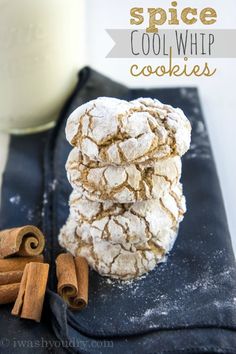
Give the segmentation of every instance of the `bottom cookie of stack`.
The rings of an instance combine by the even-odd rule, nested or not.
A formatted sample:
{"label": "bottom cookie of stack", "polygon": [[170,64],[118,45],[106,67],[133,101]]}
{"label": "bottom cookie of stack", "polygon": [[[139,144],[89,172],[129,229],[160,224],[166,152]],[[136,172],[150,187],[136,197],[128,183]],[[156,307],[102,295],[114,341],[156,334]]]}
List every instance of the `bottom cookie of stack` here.
{"label": "bottom cookie of stack", "polygon": [[94,202],[84,198],[83,194],[73,191],[70,197],[70,214],[66,223],[60,232],[59,239],[60,244],[70,252],[75,255],[79,255],[86,258],[90,266],[100,274],[104,276],[126,280],[135,278],[153,269],[156,265],[164,260],[166,255],[171,249],[175,241],[178,231],[179,224],[182,220],[186,210],[185,203],[185,199],[182,192],[182,185],[179,183],[166,193],[159,199],[145,201],[127,204],[122,204],[110,202]]}

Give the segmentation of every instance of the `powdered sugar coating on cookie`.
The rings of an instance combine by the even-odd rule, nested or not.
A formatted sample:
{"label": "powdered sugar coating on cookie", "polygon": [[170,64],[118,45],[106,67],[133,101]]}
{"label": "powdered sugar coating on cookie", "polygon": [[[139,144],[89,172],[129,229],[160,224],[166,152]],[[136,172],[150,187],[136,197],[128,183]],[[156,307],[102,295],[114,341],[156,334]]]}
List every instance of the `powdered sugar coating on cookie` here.
{"label": "powdered sugar coating on cookie", "polygon": [[172,247],[177,235],[178,226],[183,217],[185,210],[185,200],[182,194],[182,188],[179,183],[170,193],[166,193],[163,197],[159,199],[127,204],[123,204],[108,202],[103,203],[88,201],[82,193],[72,192],[70,199],[70,215],[66,224],[62,229],[60,233],[59,240],[60,244],[75,255],[81,255],[87,259],[91,267],[102,275],[123,279],[131,279],[149,271],[154,268],[157,263],[163,260],[165,254],[169,252]]}
{"label": "powdered sugar coating on cookie", "polygon": [[176,109],[168,105],[163,104],[156,99],[142,98],[129,102],[113,98],[105,97],[100,97],[79,107],[72,113],[68,119],[66,129],[66,136],[68,141],[74,146],[78,147],[83,154],[87,155],[90,160],[102,162],[106,164],[122,165],[129,163],[138,163],[152,159],[161,159],[176,156],[182,156],[188,149],[190,144],[191,126],[181,109]]}
{"label": "powdered sugar coating on cookie", "polygon": [[133,202],[159,198],[174,185],[178,183],[181,175],[181,161],[180,157],[174,157],[162,160],[147,161],[141,164],[133,164],[117,166],[109,165],[103,165],[100,163],[91,161],[76,148],[74,148],[69,155],[66,165],[68,179],[74,189],[79,190],[84,189],[84,194],[88,199],[98,201],[105,201],[109,200],[114,202],[125,203],[129,203]]}

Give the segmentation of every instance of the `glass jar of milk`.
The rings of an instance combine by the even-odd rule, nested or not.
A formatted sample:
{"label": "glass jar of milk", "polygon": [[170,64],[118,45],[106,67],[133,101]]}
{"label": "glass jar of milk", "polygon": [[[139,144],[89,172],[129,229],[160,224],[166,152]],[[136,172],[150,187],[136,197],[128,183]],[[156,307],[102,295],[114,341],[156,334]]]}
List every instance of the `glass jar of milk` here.
{"label": "glass jar of milk", "polygon": [[83,0],[0,0],[0,130],[13,133],[24,133],[42,130],[52,126],[65,102],[72,92],[76,84],[78,69],[84,64],[83,37]]}

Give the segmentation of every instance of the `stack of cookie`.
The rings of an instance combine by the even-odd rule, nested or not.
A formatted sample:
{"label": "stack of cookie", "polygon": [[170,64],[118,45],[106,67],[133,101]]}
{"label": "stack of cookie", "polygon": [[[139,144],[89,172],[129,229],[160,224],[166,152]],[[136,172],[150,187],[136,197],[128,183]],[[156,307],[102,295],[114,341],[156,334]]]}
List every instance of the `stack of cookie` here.
{"label": "stack of cookie", "polygon": [[72,113],[68,120],[66,128],[66,135],[68,140],[74,147],[67,160],[66,168],[69,181],[73,188],[70,198],[70,214],[66,224],[61,230],[59,237],[60,244],[73,254],[85,257],[92,268],[102,275],[123,279],[130,279],[141,275],[153,269],[156,264],[164,260],[166,255],[172,247],[177,235],[179,224],[182,220],[186,208],[180,180],[181,174],[181,156],[188,150],[190,143],[191,127],[189,122],[181,110],[161,103],[157,100],[148,98],[141,98],[130,102],[106,97],[100,97],[81,106]]}

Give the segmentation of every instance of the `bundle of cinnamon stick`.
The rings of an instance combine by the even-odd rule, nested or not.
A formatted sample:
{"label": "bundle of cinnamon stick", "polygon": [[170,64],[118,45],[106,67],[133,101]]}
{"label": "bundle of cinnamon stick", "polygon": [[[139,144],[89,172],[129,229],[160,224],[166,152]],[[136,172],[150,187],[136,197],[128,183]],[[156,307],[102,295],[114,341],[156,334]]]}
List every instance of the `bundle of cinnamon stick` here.
{"label": "bundle of cinnamon stick", "polygon": [[[34,320],[40,323],[47,283],[49,268],[49,264],[44,263],[44,258],[42,254],[45,244],[45,240],[44,236],[40,230],[34,226],[28,225],[26,226],[0,231],[0,304],[5,304],[15,302],[14,306],[12,310],[12,314],[23,318]],[[58,293],[64,300],[70,308],[77,309],[81,309],[88,305],[88,265],[86,260],[81,257],[73,257],[70,253],[59,254],[56,260],[56,266],[58,281]]]}
{"label": "bundle of cinnamon stick", "polygon": [[11,314],[40,322],[48,275],[49,265],[44,263],[44,258],[42,254],[45,244],[45,240],[44,236],[40,230],[34,226],[29,225],[21,227],[5,230],[0,232],[0,304],[6,304],[16,301]]}
{"label": "bundle of cinnamon stick", "polygon": [[87,261],[83,258],[78,256],[74,258],[71,254],[67,253],[59,255],[56,260],[56,269],[58,281],[57,289],[58,293],[64,300],[70,308],[80,310],[87,306],[88,300],[88,265]]}

